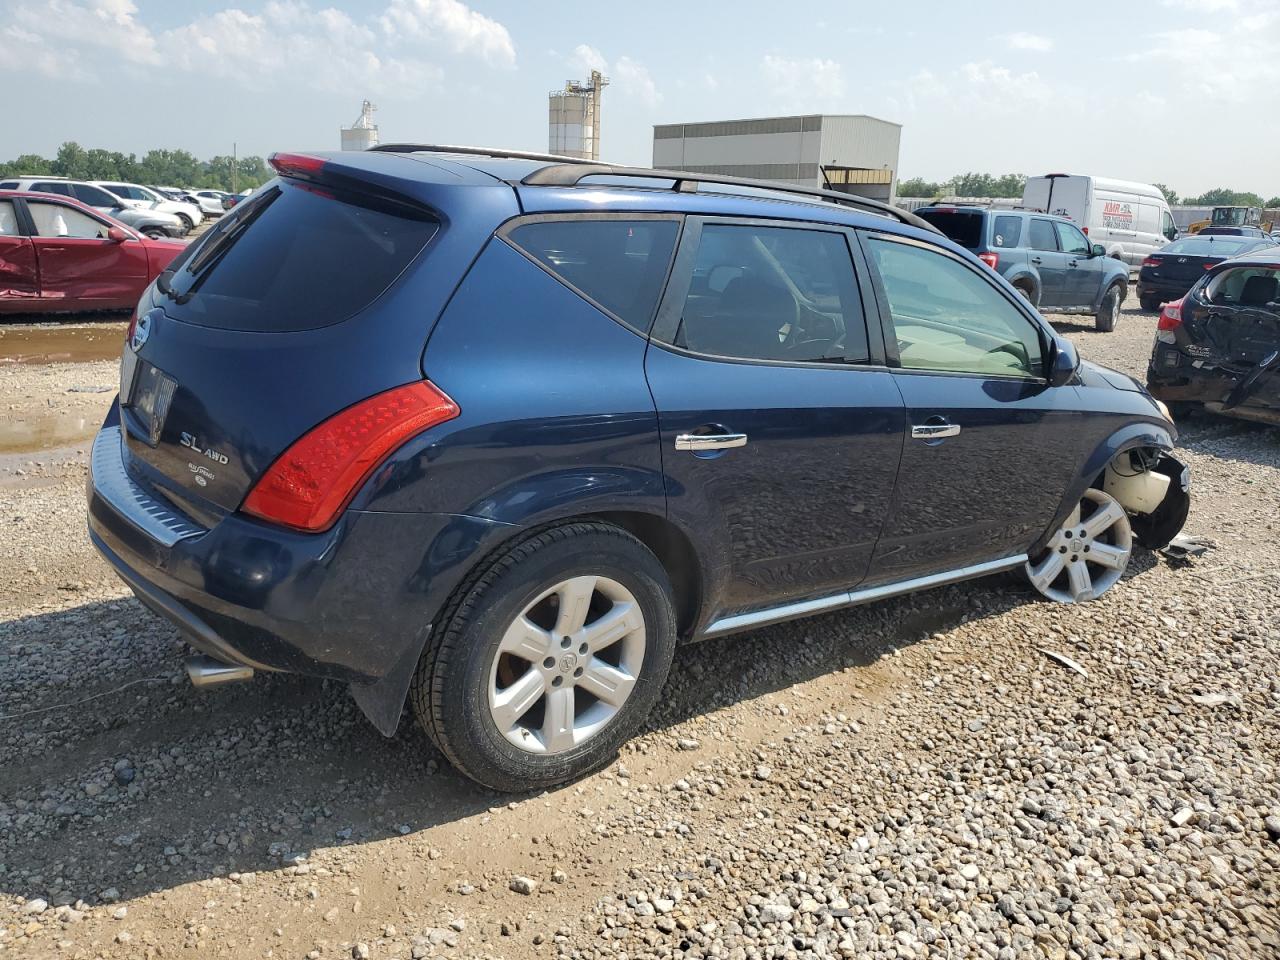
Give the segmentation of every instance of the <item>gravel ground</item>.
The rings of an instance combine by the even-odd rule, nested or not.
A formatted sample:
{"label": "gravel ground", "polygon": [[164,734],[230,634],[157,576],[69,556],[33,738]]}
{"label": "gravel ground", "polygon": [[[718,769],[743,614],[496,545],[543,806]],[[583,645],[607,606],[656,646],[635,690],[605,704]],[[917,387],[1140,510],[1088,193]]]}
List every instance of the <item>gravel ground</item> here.
{"label": "gravel ground", "polygon": [[[608,770],[562,790],[512,799],[478,789],[452,772],[408,723],[394,741],[378,737],[338,685],[278,676],[202,694],[180,677],[180,638],[130,597],[88,547],[83,530],[84,445],[0,461],[0,773],[0,954],[28,957],[689,957],[1114,958],[1280,957],[1280,634],[1275,613],[1280,587],[1280,431],[1203,417],[1183,425],[1183,452],[1193,471],[1195,503],[1187,531],[1211,538],[1217,549],[1189,563],[1140,552],[1125,579],[1101,600],[1074,608],[1042,602],[1016,576],[994,578],[681,650],[660,713]],[[72,385],[111,381],[110,364],[70,364],[23,371],[0,368],[0,395],[9,403],[64,402]],[[1064,321],[1085,356],[1142,375],[1155,320],[1129,309],[1111,336]],[[1044,651],[1070,656],[1088,676],[1062,666]]]}

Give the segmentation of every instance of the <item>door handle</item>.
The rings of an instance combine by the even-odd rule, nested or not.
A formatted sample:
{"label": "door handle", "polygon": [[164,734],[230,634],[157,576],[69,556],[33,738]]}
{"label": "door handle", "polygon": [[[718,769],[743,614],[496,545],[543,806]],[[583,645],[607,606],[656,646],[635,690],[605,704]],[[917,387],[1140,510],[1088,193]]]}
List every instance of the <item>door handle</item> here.
{"label": "door handle", "polygon": [[1038,265],[1042,263],[1042,259],[1038,257],[1034,257],[1029,261],[1033,264]]}
{"label": "door handle", "polygon": [[961,426],[957,424],[952,424],[938,418],[931,418],[932,422],[912,426],[911,434],[913,439],[928,440],[938,440],[959,435],[961,431]]}
{"label": "door handle", "polygon": [[1068,266],[1072,267],[1076,267],[1078,265],[1077,261],[1073,259],[1073,260],[1068,261]]}
{"label": "door handle", "polygon": [[727,433],[725,434],[679,434],[675,437],[674,446],[676,450],[689,451],[715,451],[746,446],[748,438],[745,433]]}

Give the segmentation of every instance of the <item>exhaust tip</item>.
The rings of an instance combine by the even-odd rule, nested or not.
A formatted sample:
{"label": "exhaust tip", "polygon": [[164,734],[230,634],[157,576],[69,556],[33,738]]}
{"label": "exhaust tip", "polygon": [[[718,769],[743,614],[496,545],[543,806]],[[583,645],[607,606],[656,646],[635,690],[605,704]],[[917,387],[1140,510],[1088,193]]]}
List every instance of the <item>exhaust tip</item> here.
{"label": "exhaust tip", "polygon": [[192,685],[196,687],[205,687],[228,683],[251,680],[255,671],[250,667],[227,663],[205,655],[196,655],[186,658],[185,668]]}

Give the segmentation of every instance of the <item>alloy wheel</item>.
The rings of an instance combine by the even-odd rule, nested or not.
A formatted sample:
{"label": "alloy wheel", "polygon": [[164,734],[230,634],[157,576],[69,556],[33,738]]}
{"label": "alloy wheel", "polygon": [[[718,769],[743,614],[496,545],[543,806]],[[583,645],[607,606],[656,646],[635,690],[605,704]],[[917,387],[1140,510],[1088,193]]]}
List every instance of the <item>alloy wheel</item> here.
{"label": "alloy wheel", "polygon": [[1045,597],[1064,603],[1083,602],[1100,596],[1120,579],[1130,559],[1132,546],[1132,534],[1127,515],[1119,503],[1103,491],[1090,488],[1047,544],[1042,555],[1027,561],[1025,568],[1030,581]]}
{"label": "alloy wheel", "polygon": [[510,624],[501,640],[489,674],[488,697],[490,715],[498,731],[513,745],[532,754],[555,754],[574,749],[603,729],[619,712],[632,693],[643,666],[647,641],[644,617],[637,599],[621,584],[605,577],[579,576],[558,583],[540,593]]}

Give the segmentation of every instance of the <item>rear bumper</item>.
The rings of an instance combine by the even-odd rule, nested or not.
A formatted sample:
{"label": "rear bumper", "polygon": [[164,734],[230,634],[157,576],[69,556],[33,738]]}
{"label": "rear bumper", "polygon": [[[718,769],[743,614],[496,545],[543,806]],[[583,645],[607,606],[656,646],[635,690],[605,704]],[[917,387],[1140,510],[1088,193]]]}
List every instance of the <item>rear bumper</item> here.
{"label": "rear bumper", "polygon": [[1157,344],[1148,372],[1147,387],[1152,396],[1166,403],[1196,403],[1213,413],[1269,424],[1280,424],[1280,371],[1271,371],[1241,403],[1228,409],[1224,403],[1245,377],[1215,367],[1193,366],[1194,360],[1183,354],[1173,345]]}
{"label": "rear bumper", "polygon": [[1137,282],[1137,293],[1140,298],[1158,298],[1164,301],[1175,300],[1185,295],[1193,286],[1195,281],[1168,281],[1144,279],[1140,277]]}
{"label": "rear bumper", "polygon": [[434,514],[398,514],[349,511],[335,527],[320,535],[299,534],[232,514],[205,530],[132,478],[124,467],[117,411],[115,407],[95,442],[88,487],[88,527],[92,543],[145,605],[178,626],[196,648],[218,659],[259,670],[292,672],[373,685],[404,673],[405,664],[415,664],[434,618],[476,558],[511,532],[510,526],[469,517]]}

